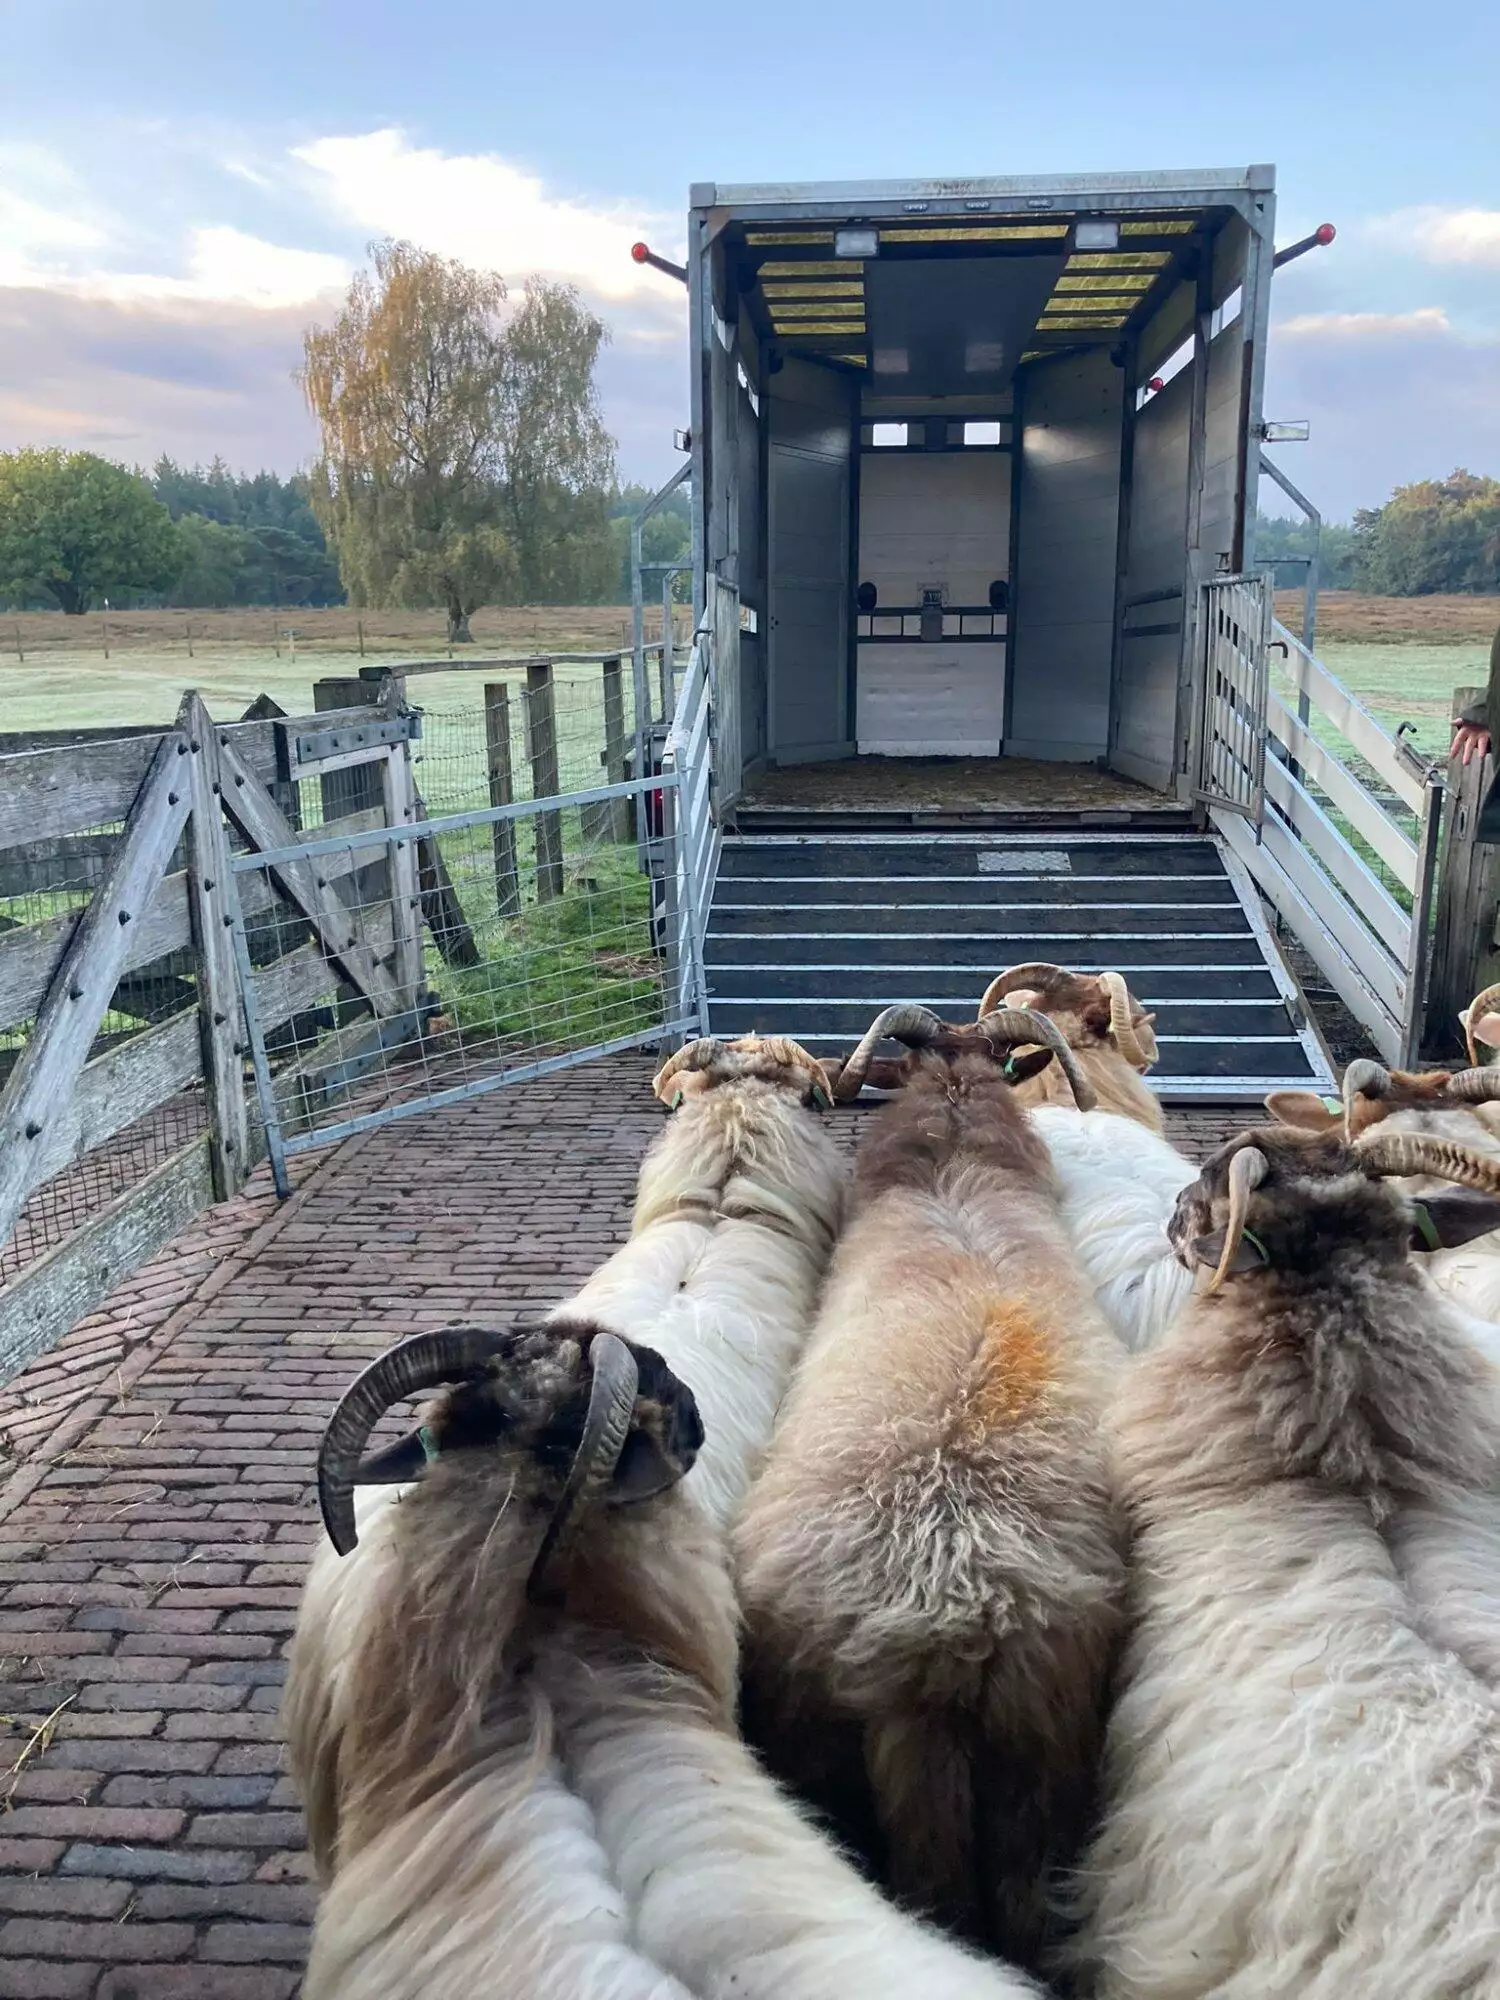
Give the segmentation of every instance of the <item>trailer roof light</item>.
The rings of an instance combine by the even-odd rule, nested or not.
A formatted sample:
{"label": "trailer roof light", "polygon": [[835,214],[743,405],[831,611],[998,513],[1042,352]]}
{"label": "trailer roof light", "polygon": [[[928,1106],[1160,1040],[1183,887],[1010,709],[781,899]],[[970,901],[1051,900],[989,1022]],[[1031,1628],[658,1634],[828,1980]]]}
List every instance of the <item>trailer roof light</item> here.
{"label": "trailer roof light", "polygon": [[649,259],[650,253],[649,247],[645,242],[637,241],[631,245],[631,257],[638,263],[644,263]]}
{"label": "trailer roof light", "polygon": [[1322,223],[1314,233],[1319,244],[1325,247],[1335,239],[1337,231],[1334,225],[1330,223]]}
{"label": "trailer roof light", "polygon": [[834,240],[835,256],[841,258],[872,258],[878,255],[879,245],[879,232],[873,228],[843,228],[835,231]]}
{"label": "trailer roof light", "polygon": [[1165,385],[1164,380],[1161,376],[1152,376],[1146,386],[1149,392],[1153,394],[1159,393]]}
{"label": "trailer roof light", "polygon": [[1074,235],[1075,246],[1081,250],[1098,252],[1115,250],[1119,247],[1120,231],[1118,221],[1112,220],[1080,220],[1076,223]]}

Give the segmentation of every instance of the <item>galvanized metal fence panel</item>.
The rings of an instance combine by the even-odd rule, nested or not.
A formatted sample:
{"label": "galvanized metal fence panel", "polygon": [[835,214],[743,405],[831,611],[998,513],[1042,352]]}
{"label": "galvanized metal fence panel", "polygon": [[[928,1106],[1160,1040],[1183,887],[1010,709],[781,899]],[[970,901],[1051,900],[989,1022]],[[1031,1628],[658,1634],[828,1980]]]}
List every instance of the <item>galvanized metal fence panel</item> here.
{"label": "galvanized metal fence panel", "polygon": [[[1205,585],[1202,626],[1206,635],[1202,795],[1225,842],[1390,1064],[1416,1060],[1430,947],[1433,895],[1444,789],[1441,774],[1385,730],[1319,660],[1271,615],[1269,578],[1227,578]],[[1272,670],[1271,647],[1285,655],[1285,669]],[[1254,634],[1266,634],[1255,659]]]}
{"label": "galvanized metal fence panel", "polygon": [[1258,828],[1263,817],[1265,792],[1266,718],[1269,683],[1268,660],[1272,607],[1269,578],[1263,574],[1216,578],[1204,586],[1200,629],[1205,635],[1204,705],[1198,795],[1219,810],[1238,814]]}

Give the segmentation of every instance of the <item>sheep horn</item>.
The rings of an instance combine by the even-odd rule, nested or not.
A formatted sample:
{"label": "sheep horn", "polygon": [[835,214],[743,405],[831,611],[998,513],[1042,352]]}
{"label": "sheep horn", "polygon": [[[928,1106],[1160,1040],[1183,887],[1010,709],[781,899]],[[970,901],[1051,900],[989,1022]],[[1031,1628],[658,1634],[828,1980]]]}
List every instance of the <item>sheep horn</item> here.
{"label": "sheep horn", "polygon": [[1471,1066],[1480,1067],[1482,1060],[1473,1032],[1474,1024],[1479,1020],[1500,1001],[1500,984],[1493,984],[1476,995],[1460,1018],[1464,1029],[1468,1056]]}
{"label": "sheep horn", "polygon": [[1149,1054],[1137,1033],[1133,1019],[1133,1002],[1123,976],[1117,972],[1107,971],[1098,976],[1100,983],[1108,995],[1110,1004],[1110,1033],[1119,1051],[1131,1065],[1141,1071],[1148,1069],[1157,1058],[1154,1044]]}
{"label": "sheep horn", "polygon": [[1265,1178],[1270,1165],[1263,1152],[1251,1145],[1236,1151],[1229,1163],[1229,1194],[1230,1208],[1224,1243],[1218,1264],[1206,1289],[1211,1293],[1218,1290],[1227,1274],[1243,1238],[1247,1222],[1250,1196]]}
{"label": "sheep horn", "polygon": [[1430,1176],[1493,1195],[1500,1194],[1500,1160],[1433,1134],[1376,1129],[1354,1143],[1353,1150],[1365,1171],[1373,1176]]}
{"label": "sheep horn", "polygon": [[1446,1091],[1450,1098],[1466,1104],[1490,1102],[1500,1099],[1500,1064],[1473,1068],[1450,1077]]}
{"label": "sheep horn", "polygon": [[1392,1088],[1392,1076],[1381,1064],[1369,1059],[1358,1059],[1349,1064],[1345,1072],[1342,1085],[1342,1096],[1346,1137],[1351,1132],[1354,1097],[1364,1095],[1378,1099],[1388,1096]]}
{"label": "sheep horn", "polygon": [[398,1447],[363,1461],[363,1449],[374,1427],[397,1402],[480,1369],[494,1354],[505,1337],[489,1329],[450,1328],[417,1334],[395,1345],[366,1367],[342,1397],[327,1426],[318,1454],[317,1479],[320,1509],[329,1538],[340,1557],[352,1552],[358,1540],[352,1490],[359,1484],[389,1483],[393,1475],[392,1461],[405,1464]]}
{"label": "sheep horn", "polygon": [[1006,993],[1018,987],[1029,986],[1047,987],[1057,980],[1069,977],[1066,968],[1047,962],[1027,962],[1010,968],[992,980],[980,1003],[977,1018],[981,1020],[993,1010]]}
{"label": "sheep horn", "polygon": [[664,1063],[653,1079],[652,1088],[657,1098],[664,1102],[669,1101],[666,1085],[683,1069],[700,1070],[706,1068],[724,1053],[724,1044],[715,1038],[703,1037],[687,1043]]}
{"label": "sheep horn", "polygon": [[1030,1010],[1005,1008],[986,1013],[978,1025],[990,1040],[1015,1046],[1030,1045],[1048,1047],[1067,1078],[1078,1110],[1087,1111],[1097,1108],[1097,1096],[1085,1077],[1074,1052],[1054,1022],[1044,1014]]}
{"label": "sheep horn", "polygon": [[534,1603],[556,1602],[557,1593],[548,1581],[548,1573],[567,1552],[590,1506],[612,1480],[630,1431],[639,1383],[637,1364],[628,1344],[612,1332],[598,1331],[589,1344],[589,1360],[593,1378],[583,1433],[559,1502],[553,1512],[527,1581],[527,1596]]}
{"label": "sheep horn", "polygon": [[924,1047],[943,1030],[943,1024],[931,1010],[916,1004],[898,1004],[886,1008],[875,1019],[841,1069],[835,1087],[835,1096],[839,1102],[851,1101],[859,1095],[877,1044],[888,1037],[902,1041],[913,1047]]}

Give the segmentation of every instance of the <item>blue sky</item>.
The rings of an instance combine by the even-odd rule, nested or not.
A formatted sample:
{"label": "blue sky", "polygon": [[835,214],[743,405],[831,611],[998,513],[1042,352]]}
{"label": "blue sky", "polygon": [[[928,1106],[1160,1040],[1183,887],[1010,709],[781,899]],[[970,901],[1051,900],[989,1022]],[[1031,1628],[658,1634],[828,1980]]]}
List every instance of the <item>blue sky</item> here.
{"label": "blue sky", "polygon": [[635,234],[674,247],[690,181],[1277,164],[1282,241],[1332,219],[1340,238],[1277,277],[1267,414],[1312,420],[1313,442],[1281,452],[1291,476],[1333,517],[1380,501],[1396,481],[1468,467],[1500,475],[1500,6],[1339,0],[1139,11],[1077,0],[1064,9],[1027,4],[697,7],[317,0],[0,0],[0,446],[51,441],[146,461],[158,453],[292,469],[314,444],[292,377],[303,326],[325,314],[371,239],[397,233],[520,279],[535,268],[576,281],[614,328],[601,382],[624,473],[648,479],[674,466],[670,432],[686,415],[682,290],[627,260]]}

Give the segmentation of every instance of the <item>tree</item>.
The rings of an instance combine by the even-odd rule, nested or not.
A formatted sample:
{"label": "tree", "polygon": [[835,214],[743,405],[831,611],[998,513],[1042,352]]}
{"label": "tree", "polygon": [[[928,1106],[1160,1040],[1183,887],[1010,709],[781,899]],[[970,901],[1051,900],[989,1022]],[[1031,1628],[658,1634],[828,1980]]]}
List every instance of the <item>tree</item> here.
{"label": "tree", "polygon": [[531,281],[507,324],[505,280],[402,243],[387,242],[372,248],[373,272],[358,275],[334,325],[306,333],[302,381],[323,439],[310,495],[353,602],[447,605],[449,641],[469,640],[469,618],[480,605],[514,593],[542,599],[577,587],[595,572],[603,589],[609,541],[600,492],[612,469],[613,447],[599,420],[592,370],[607,331],[569,288]]}
{"label": "tree", "polygon": [[1417,482],[1397,488],[1383,507],[1355,514],[1357,577],[1364,588],[1378,594],[1405,596],[1443,592],[1488,593],[1500,590],[1500,481],[1456,470],[1446,480]]}
{"label": "tree", "polygon": [[614,477],[614,445],[600,418],[593,371],[609,332],[570,286],[532,280],[505,333],[505,362],[499,383],[498,418],[507,523],[515,556],[518,588],[522,602],[538,602],[563,596],[590,597],[605,587],[609,562],[604,490]]}
{"label": "tree", "polygon": [[355,603],[445,603],[450,641],[469,640],[469,616],[505,581],[512,558],[500,523],[496,423],[505,345],[499,315],[507,294],[503,280],[403,243],[387,242],[372,249],[373,273],[358,273],[334,325],[305,334],[302,382],[322,435],[322,456],[312,486],[313,507],[338,556],[341,575]]}
{"label": "tree", "polygon": [[[1274,564],[1276,588],[1298,587],[1305,581],[1305,563],[1296,559],[1312,554],[1313,534],[1308,521],[1259,515],[1256,528],[1255,551],[1257,564]],[[1333,589],[1353,587],[1356,549],[1354,530],[1348,525],[1325,520],[1317,541],[1320,587]]]}
{"label": "tree", "polygon": [[0,455],[0,588],[20,597],[46,589],[66,613],[81,614],[100,596],[162,591],[171,583],[181,563],[181,545],[170,516],[140,476],[93,454],[46,449]]}

